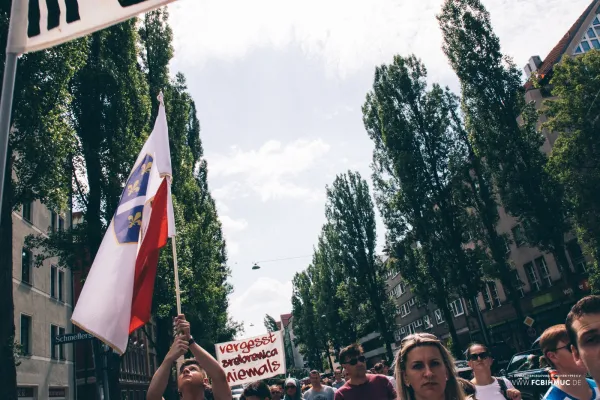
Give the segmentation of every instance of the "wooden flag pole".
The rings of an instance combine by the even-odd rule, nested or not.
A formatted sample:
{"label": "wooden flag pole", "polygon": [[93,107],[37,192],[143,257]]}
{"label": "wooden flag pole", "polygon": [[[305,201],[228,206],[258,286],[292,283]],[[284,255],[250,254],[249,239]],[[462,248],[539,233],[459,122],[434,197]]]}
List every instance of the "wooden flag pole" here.
{"label": "wooden flag pole", "polygon": [[176,245],[175,236],[171,237],[173,255],[174,265],[174,273],[175,285],[176,297],[177,311],[177,315],[181,315],[181,308],[180,291],[179,280],[178,269],[177,258]]}

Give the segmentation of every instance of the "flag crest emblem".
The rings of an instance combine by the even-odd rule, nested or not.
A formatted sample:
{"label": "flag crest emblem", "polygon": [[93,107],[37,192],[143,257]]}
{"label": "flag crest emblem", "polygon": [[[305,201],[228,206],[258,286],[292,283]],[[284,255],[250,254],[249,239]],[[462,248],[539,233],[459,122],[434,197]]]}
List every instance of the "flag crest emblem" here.
{"label": "flag crest emblem", "polygon": [[137,244],[139,240],[145,199],[150,175],[151,167],[154,160],[151,155],[146,155],[133,171],[125,185],[114,219],[113,225],[116,238],[119,244]]}

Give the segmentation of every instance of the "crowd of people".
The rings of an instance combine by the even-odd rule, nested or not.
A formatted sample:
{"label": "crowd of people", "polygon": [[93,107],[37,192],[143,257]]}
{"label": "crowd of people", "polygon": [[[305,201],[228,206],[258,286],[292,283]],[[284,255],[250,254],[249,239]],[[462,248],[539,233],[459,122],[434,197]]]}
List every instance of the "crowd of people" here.
{"label": "crowd of people", "polygon": [[[245,400],[361,400],[365,399],[380,400],[394,399],[403,400],[521,400],[521,394],[507,378],[492,376],[492,356],[487,347],[480,343],[471,344],[464,353],[473,372],[473,380],[461,379],[457,374],[453,356],[436,336],[428,333],[415,333],[402,339],[393,364],[393,377],[389,372],[390,368],[384,363],[378,363],[371,370],[367,370],[366,358],[360,345],[353,344],[341,350],[338,358],[342,368],[335,371],[333,380],[322,379],[319,371],[313,370],[310,374],[310,386],[303,386],[298,379],[287,378],[283,387],[276,385],[270,387],[263,381],[253,382],[245,387],[241,398]],[[555,325],[545,330],[540,338],[540,345],[543,355],[541,360],[546,366],[553,383],[543,398],[549,400],[600,400],[598,385],[600,381],[600,296],[591,295],[579,300],[571,309],[564,324]],[[181,400],[204,400],[209,376],[212,381],[211,396],[216,400],[232,400],[232,395],[223,370],[214,358],[194,342],[189,333],[189,324],[179,315],[177,325],[182,334],[176,338],[168,355],[153,377],[147,396],[147,400],[160,400],[167,384],[168,374],[173,362],[189,349],[196,358],[184,362],[179,370],[178,385]]]}

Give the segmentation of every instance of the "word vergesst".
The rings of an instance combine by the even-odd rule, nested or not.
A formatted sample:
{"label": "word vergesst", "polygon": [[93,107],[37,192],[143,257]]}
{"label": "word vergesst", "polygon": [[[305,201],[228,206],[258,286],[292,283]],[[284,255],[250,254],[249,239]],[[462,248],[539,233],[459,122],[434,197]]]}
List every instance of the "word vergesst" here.
{"label": "word vergesst", "polygon": [[275,342],[277,338],[273,334],[272,332],[267,335],[260,338],[252,339],[236,343],[231,343],[224,345],[218,345],[219,349],[222,354],[232,353],[236,353],[240,351],[240,349],[242,353],[249,353],[253,348],[257,348],[263,346],[269,345]]}

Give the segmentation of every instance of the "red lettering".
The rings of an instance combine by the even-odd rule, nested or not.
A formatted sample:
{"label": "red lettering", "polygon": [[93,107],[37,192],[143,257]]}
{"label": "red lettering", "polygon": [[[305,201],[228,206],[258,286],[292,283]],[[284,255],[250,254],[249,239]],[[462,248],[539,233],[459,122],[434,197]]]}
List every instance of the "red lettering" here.
{"label": "red lettering", "polygon": [[272,366],[273,364],[273,372],[276,372],[280,367],[281,366],[279,362],[277,361],[273,361]]}
{"label": "red lettering", "polygon": [[270,331],[269,336],[271,343],[275,343],[276,339],[276,338],[272,332],[271,333]]}
{"label": "red lettering", "polygon": [[240,370],[238,374],[239,381],[240,380],[242,380],[246,378],[246,371],[244,370]]}

